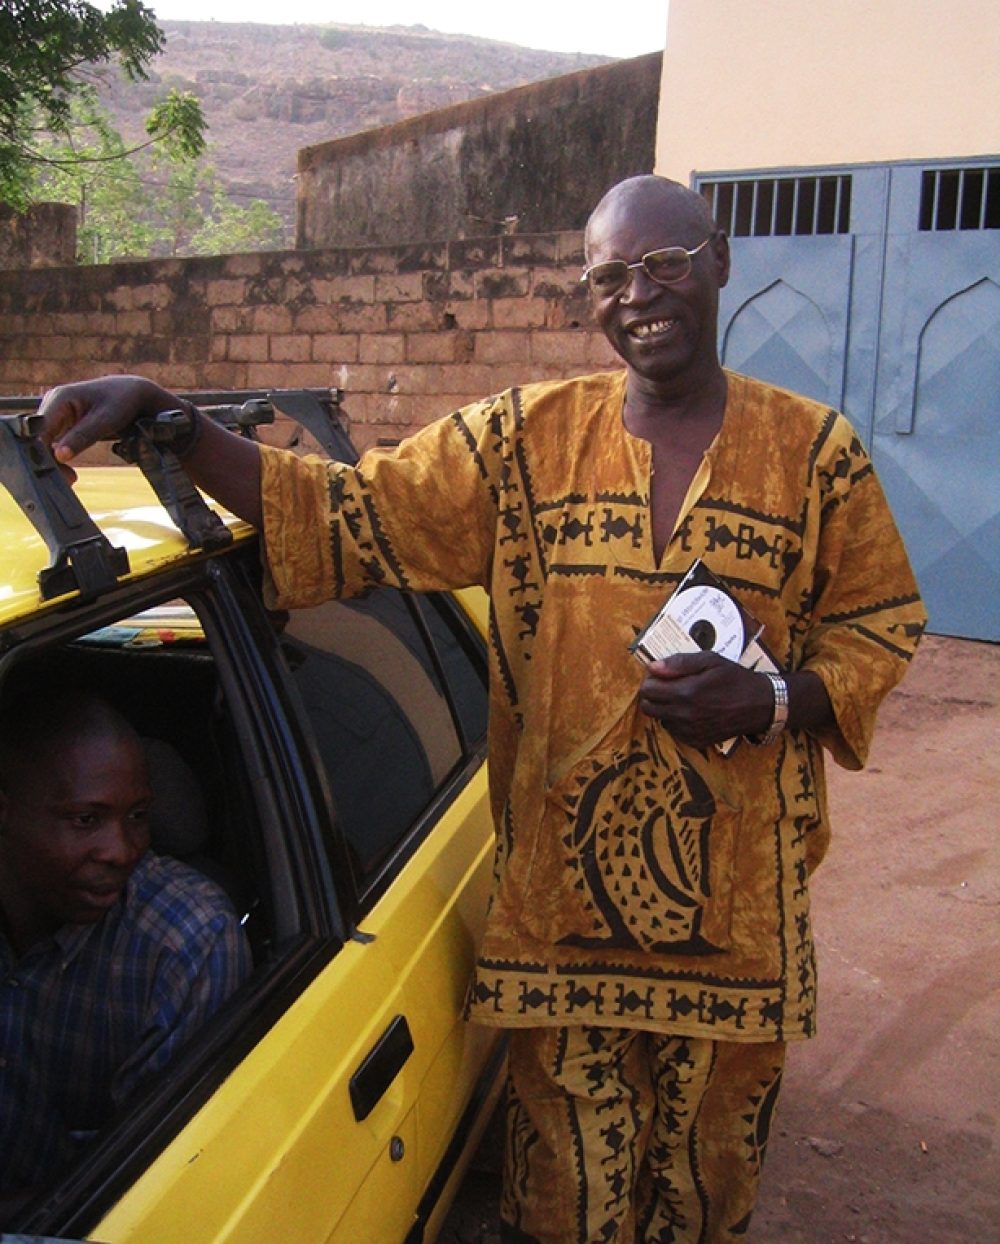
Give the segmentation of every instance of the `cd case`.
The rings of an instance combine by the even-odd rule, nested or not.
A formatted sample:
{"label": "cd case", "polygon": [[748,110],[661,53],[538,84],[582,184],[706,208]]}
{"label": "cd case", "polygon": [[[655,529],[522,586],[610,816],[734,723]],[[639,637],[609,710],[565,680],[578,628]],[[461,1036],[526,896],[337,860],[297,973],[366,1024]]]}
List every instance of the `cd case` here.
{"label": "cd case", "polygon": [[[763,626],[733,595],[725,583],[698,558],[692,565],[670,597],[630,645],[630,650],[644,664],[685,652],[712,651],[755,672],[779,672],[779,668],[764,645],[762,638]],[[727,755],[739,741],[735,738],[716,744],[718,750]]]}

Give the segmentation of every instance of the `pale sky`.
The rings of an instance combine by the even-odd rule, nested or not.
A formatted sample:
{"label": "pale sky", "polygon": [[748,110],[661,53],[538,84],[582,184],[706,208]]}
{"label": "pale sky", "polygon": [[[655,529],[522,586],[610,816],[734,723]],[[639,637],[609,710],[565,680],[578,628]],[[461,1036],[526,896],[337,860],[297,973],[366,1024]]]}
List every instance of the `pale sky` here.
{"label": "pale sky", "polygon": [[[547,50],[595,53],[616,57],[629,57],[664,49],[668,0],[633,0],[620,11],[612,1],[579,0],[575,3],[555,3],[545,0],[496,0],[492,3],[472,3],[468,0],[367,0],[362,4],[347,4],[332,0],[145,0],[158,19],[285,24],[423,25],[442,32],[468,34]],[[97,0],[98,7],[108,9],[112,0]]]}

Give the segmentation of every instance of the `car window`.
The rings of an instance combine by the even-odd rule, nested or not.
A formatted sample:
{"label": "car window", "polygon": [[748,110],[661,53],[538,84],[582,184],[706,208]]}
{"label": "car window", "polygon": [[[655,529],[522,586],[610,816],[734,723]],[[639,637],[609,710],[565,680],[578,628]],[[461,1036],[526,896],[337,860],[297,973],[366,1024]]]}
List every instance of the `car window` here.
{"label": "car window", "polygon": [[466,749],[471,751],[482,745],[486,736],[488,716],[487,677],[484,649],[480,640],[473,636],[468,622],[452,598],[438,594],[411,597],[418,609],[440,661],[443,673]]}
{"label": "car window", "polygon": [[[70,680],[95,690],[123,713],[145,741],[154,796],[150,820],[153,852],[175,859],[209,879],[227,895],[249,944],[249,974],[239,989],[171,1062],[170,1077],[139,1085],[112,1127],[105,1129],[101,1120],[81,1152],[71,1181],[62,1182],[67,1170],[53,1170],[42,1190],[48,1205],[59,1212],[72,1201],[82,1180],[99,1182],[111,1192],[127,1185],[190,1113],[199,1098],[244,1056],[342,946],[333,868],[317,852],[324,835],[310,808],[310,774],[289,761],[289,726],[282,727],[280,701],[265,654],[274,634],[252,591],[224,602],[220,576],[206,576],[196,589],[148,606],[137,591],[116,613],[95,605],[89,629],[21,643],[0,660],[0,693],[29,681],[30,688]],[[241,577],[223,580],[238,592]]]}
{"label": "car window", "polygon": [[326,772],[336,818],[349,845],[356,870],[363,884],[370,880],[466,758],[470,740],[483,734],[485,693],[481,677],[436,606],[390,589],[381,589],[363,599],[333,602],[289,614],[280,645],[315,732],[315,741]]}
{"label": "car window", "polygon": [[193,600],[175,599],[100,625],[36,659],[51,677],[61,670],[66,678],[85,683],[115,704],[145,740],[153,784],[152,850],[176,858],[210,877],[226,890],[254,946],[255,960],[265,955],[277,936],[297,931],[285,915],[283,931],[275,928],[270,913],[275,908],[259,882],[269,871],[264,857],[268,849],[257,819],[258,809],[249,795],[239,728],[213,647]]}

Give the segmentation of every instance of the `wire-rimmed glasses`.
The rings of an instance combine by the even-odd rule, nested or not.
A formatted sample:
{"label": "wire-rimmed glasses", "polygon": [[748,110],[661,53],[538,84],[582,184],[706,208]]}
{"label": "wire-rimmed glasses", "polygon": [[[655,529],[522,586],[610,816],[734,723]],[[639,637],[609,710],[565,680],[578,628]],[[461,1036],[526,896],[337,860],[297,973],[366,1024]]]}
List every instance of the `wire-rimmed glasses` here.
{"label": "wire-rimmed glasses", "polygon": [[632,271],[641,268],[653,282],[665,286],[682,281],[691,271],[693,258],[714,238],[714,233],[696,247],[689,250],[680,246],[666,247],[646,253],[637,262],[629,263],[620,259],[610,260],[595,264],[585,269],[580,280],[587,283],[594,294],[601,297],[613,296],[623,291],[630,284]]}

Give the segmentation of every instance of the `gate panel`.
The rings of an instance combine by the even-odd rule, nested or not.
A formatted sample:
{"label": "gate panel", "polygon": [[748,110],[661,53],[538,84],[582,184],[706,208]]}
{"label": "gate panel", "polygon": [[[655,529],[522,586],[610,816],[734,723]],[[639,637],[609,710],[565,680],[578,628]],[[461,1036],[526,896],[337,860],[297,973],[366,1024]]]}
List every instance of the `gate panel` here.
{"label": "gate panel", "polygon": [[920,167],[894,169],[880,346],[873,457],[901,527],[936,632],[977,639],[1000,639],[1000,234],[989,228],[918,229],[921,213],[927,209]]}
{"label": "gate panel", "polygon": [[844,410],[868,446],[902,532],[928,606],[932,632],[1000,641],[1000,166],[979,159],[963,166],[903,164],[780,173],[701,176],[695,180],[732,242],[733,276],[720,298],[720,352],[725,365],[806,394]]}
{"label": "gate panel", "polygon": [[797,391],[839,408],[843,403],[851,277],[853,270],[853,238],[846,236],[798,238],[751,238],[734,240],[734,273],[720,300],[721,357],[726,366]]}

